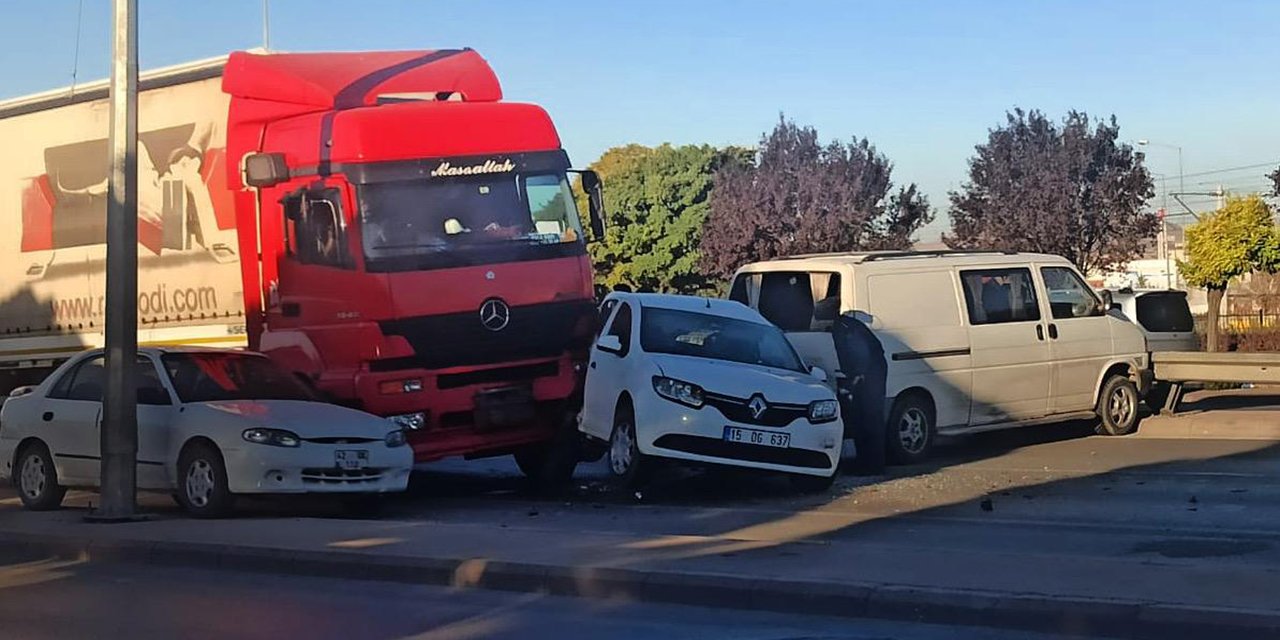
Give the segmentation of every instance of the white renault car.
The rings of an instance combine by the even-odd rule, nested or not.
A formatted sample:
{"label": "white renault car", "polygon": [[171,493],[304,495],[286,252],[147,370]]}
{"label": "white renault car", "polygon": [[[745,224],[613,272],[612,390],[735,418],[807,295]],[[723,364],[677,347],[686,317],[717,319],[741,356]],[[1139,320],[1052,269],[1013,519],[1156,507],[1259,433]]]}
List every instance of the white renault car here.
{"label": "white renault car", "polygon": [[819,370],[809,371],[781,331],[756,312],[738,302],[685,296],[614,292],[602,304],[606,327],[591,351],[580,430],[591,440],[606,442],[610,472],[621,486],[630,488],[642,482],[656,458],[737,466],[788,473],[801,488],[818,489],[830,486],[840,460],[843,428],[837,400]]}
{"label": "white renault car", "polygon": [[[301,384],[262,355],[240,351],[140,348],[136,364],[138,445],[137,450],[137,488],[173,492],[178,503],[196,517],[214,517],[228,513],[237,494],[345,493],[378,494],[405,490],[414,458],[400,427],[381,417],[317,401]],[[13,480],[25,507],[36,510],[58,508],[68,487],[98,487],[100,477],[100,426],[106,377],[103,352],[94,349],[69,360],[38,386],[16,389],[0,410],[0,477]]]}

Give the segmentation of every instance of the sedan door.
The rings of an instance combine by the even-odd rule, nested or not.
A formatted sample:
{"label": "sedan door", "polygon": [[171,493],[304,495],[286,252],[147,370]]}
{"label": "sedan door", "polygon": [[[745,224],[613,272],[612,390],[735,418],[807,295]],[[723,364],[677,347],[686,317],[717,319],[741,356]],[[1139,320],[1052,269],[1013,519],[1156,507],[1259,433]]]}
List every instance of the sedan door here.
{"label": "sedan door", "polygon": [[37,432],[49,447],[65,484],[97,486],[100,479],[100,426],[103,391],[106,379],[103,355],[97,355],[83,361],[65,373],[51,388],[38,412]]}
{"label": "sedan door", "polygon": [[625,384],[625,359],[632,353],[633,324],[634,314],[630,302],[617,303],[611,322],[592,348],[584,391],[584,404],[583,427],[590,435],[607,440],[611,435],[616,404]]}
{"label": "sedan door", "polygon": [[153,361],[148,357],[140,355],[137,362],[136,376],[137,394],[137,482],[140,489],[168,489],[173,486],[169,472],[174,466],[167,458],[172,431],[172,424],[175,408],[170,392],[164,385]]}

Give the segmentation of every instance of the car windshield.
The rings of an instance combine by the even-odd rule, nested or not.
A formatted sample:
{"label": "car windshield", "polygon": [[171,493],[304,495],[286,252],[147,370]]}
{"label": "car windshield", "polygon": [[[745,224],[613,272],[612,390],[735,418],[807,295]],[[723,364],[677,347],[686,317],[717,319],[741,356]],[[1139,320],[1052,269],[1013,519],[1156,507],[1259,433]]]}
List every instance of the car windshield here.
{"label": "car windshield", "polygon": [[516,174],[444,179],[390,181],[363,185],[359,192],[363,250],[367,261],[376,267],[381,262],[424,256],[430,263],[432,256],[472,252],[512,245],[539,247],[583,244],[582,229],[569,184],[563,173]]}
{"label": "car windshield", "polygon": [[166,371],[181,401],[185,403],[236,400],[313,400],[314,396],[304,386],[265,357],[254,355],[230,353],[177,353],[164,355],[162,359]]}
{"label": "car windshield", "polygon": [[1142,327],[1151,332],[1189,332],[1194,330],[1194,320],[1184,293],[1178,292],[1169,292],[1165,293],[1149,293],[1138,297],[1135,301],[1137,320]]}
{"label": "car windshield", "polygon": [[802,372],[804,368],[800,359],[780,329],[773,326],[704,313],[658,308],[643,308],[641,319],[641,348],[647,352],[691,356],[757,365]]}

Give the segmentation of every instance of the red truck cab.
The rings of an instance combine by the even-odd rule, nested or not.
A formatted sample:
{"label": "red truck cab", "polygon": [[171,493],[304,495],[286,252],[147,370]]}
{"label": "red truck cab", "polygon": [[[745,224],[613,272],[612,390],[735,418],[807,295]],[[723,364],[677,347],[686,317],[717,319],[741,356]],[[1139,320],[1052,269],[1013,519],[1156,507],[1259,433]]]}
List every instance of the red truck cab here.
{"label": "red truck cab", "polygon": [[[231,96],[228,132],[229,181],[237,193],[237,215],[250,343],[336,401],[392,418],[407,428],[418,461],[515,453],[526,473],[540,473],[556,436],[574,433],[588,346],[594,329],[592,273],[585,246],[586,236],[571,188],[569,162],[550,117],[537,105],[503,102],[497,78],[477,52],[465,50],[292,54],[232,53],[223,75],[223,90]],[[589,193],[592,226],[599,226],[599,180],[584,171],[580,183]]]}

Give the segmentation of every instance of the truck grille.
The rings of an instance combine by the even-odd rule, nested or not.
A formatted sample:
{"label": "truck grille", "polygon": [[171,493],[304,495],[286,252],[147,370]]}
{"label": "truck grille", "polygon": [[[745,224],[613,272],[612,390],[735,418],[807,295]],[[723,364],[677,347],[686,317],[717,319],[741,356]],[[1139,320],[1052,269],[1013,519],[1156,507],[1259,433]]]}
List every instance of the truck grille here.
{"label": "truck grille", "polygon": [[509,324],[500,331],[491,331],[482,326],[478,310],[452,314],[411,318],[380,322],[383,334],[401,336],[409,342],[417,355],[411,357],[374,361],[371,366],[372,371],[392,371],[413,368],[433,369],[555,357],[568,350],[584,348],[588,345],[595,312],[593,303],[588,300],[573,301],[511,307]]}

